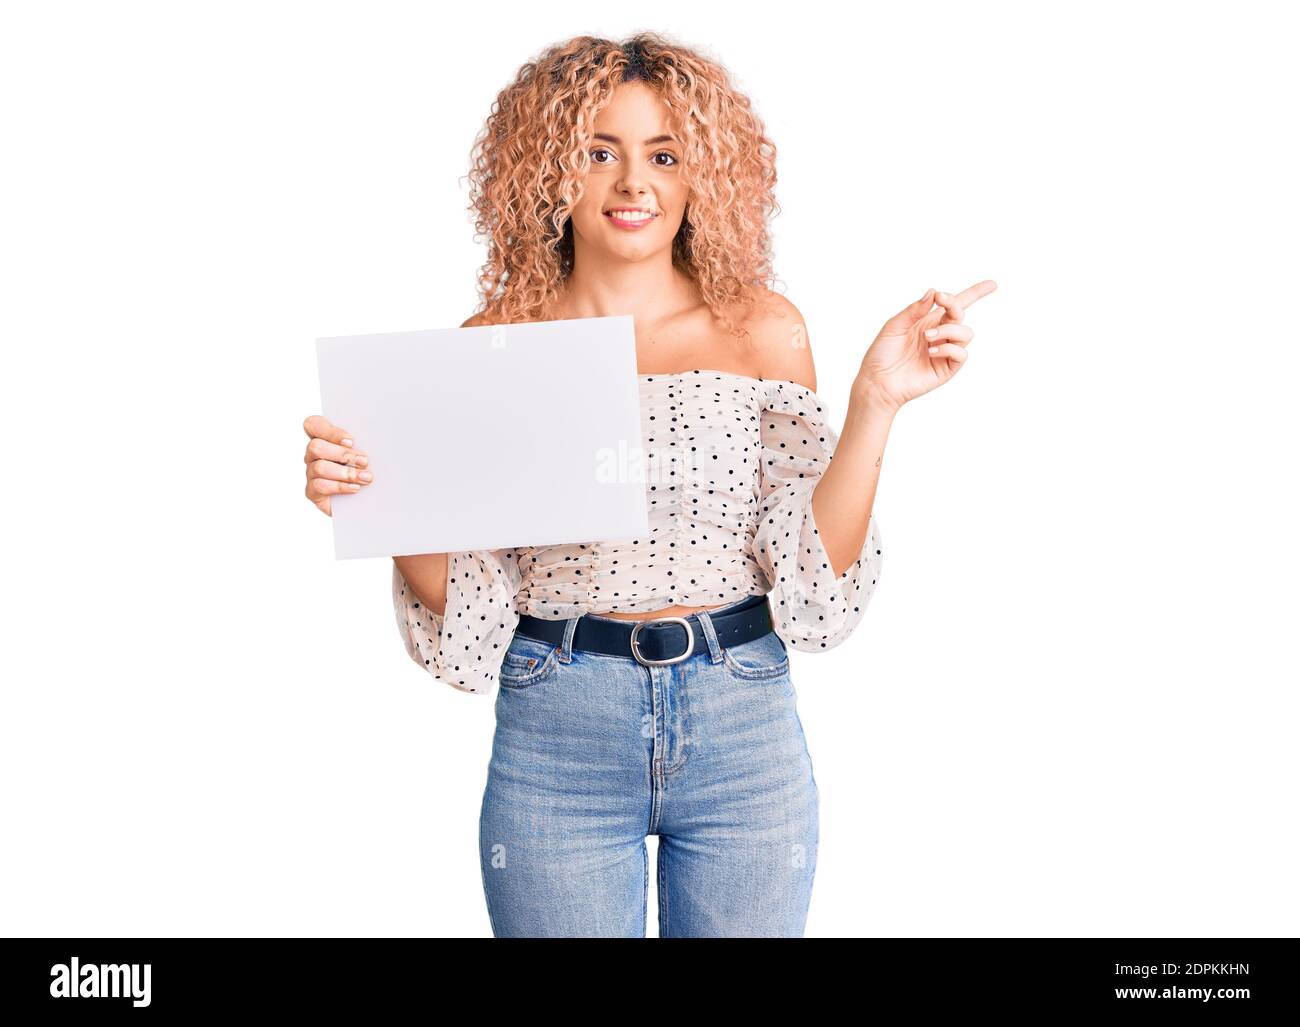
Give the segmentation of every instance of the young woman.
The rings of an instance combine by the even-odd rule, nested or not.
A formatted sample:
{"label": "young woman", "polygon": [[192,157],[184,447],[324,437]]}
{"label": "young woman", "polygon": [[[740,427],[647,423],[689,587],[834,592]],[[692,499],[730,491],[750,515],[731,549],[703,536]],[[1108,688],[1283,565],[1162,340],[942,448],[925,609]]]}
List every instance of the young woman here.
{"label": "young woman", "polygon": [[[584,36],[559,44],[525,67],[499,97],[475,148],[471,179],[478,226],[490,245],[479,283],[482,304],[464,326],[632,314],[635,321],[650,532],[641,539],[394,557],[393,600],[406,651],[433,679],[472,693],[497,689],[495,737],[479,826],[483,884],[495,936],[645,936],[649,868],[645,836],[657,834],[660,936],[801,936],[816,865],[819,796],[796,707],[787,647],[814,652],[837,646],[857,627],[878,580],[882,551],[872,511],[886,438],[900,406],[950,379],[964,362],[973,332],[962,323],[965,308],[996,287],[987,280],[955,296],[930,289],[887,322],[861,361],[841,435],[831,428],[820,400],[803,318],[791,302],[772,291],[767,220],[774,211],[775,149],[750,105],[718,65],[658,34],[642,33],[622,43]],[[307,419],[307,497],[328,515],[332,498],[369,485],[368,458],[344,429],[314,415]]]}

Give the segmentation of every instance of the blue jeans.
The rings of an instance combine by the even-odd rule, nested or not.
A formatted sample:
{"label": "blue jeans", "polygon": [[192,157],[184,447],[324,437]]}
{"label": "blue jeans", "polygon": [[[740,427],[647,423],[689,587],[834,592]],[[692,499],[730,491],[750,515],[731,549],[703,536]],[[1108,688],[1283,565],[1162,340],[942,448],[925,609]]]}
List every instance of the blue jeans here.
{"label": "blue jeans", "polygon": [[572,650],[577,617],[568,620],[563,644],[555,645],[516,634],[503,660],[495,709],[496,726],[480,822],[481,869],[490,920],[495,937],[645,937],[649,873],[646,835],[658,835],[659,932],[661,937],[801,937],[814,878],[818,837],[818,792],[796,704],[786,645],[775,632],[723,650],[709,618],[736,604],[697,614],[703,628],[690,658],[672,665],[644,666],[633,658]]}

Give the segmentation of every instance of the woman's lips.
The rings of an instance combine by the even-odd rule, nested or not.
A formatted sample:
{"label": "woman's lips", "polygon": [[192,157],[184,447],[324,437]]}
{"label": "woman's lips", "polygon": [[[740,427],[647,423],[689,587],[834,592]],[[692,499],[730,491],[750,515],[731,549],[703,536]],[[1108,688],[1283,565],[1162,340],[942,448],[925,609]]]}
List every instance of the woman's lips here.
{"label": "woman's lips", "polygon": [[643,217],[634,221],[625,220],[621,217],[619,212],[610,212],[603,215],[608,219],[618,228],[629,231],[637,231],[651,224],[658,216]]}

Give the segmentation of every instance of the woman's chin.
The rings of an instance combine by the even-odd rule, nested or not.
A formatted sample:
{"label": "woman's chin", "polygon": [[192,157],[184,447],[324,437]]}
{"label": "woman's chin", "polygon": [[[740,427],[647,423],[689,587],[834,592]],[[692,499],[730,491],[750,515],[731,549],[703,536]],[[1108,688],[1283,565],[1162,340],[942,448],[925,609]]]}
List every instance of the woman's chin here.
{"label": "woman's chin", "polygon": [[640,262],[672,248],[660,239],[626,232],[612,227],[607,227],[593,239],[580,238],[580,245],[596,259],[612,261],[633,262]]}

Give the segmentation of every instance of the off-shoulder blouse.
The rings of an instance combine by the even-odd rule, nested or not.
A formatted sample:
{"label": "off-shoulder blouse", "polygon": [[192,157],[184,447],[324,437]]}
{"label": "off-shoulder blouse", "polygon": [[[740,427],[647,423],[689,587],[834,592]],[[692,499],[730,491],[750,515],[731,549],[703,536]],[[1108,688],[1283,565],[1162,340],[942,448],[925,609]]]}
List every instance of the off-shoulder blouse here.
{"label": "off-shoulder blouse", "polygon": [[409,657],[435,680],[470,693],[491,692],[522,612],[550,620],[613,612],[650,612],[674,606],[720,606],[757,594],[769,594],[777,634],[791,647],[805,651],[823,651],[841,643],[859,624],[879,577],[882,550],[874,513],[859,557],[837,578],[813,519],[812,492],[832,458],[838,438],[816,393],[799,383],[706,370],[638,376],[649,533],[629,540],[457,552],[449,554],[445,614],[433,614],[408,586],[394,561],[391,588],[397,623]]}

